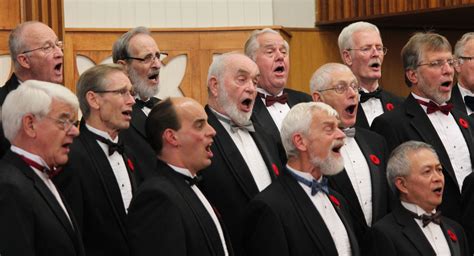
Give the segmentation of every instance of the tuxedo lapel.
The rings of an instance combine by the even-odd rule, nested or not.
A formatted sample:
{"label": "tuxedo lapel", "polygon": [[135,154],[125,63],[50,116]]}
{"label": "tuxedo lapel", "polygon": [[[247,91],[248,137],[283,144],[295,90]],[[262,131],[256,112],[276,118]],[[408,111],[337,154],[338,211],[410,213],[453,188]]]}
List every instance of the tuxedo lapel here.
{"label": "tuxedo lapel", "polygon": [[250,172],[249,168],[246,163],[230,136],[211,110],[206,105],[205,109],[208,116],[208,121],[211,126],[216,130],[217,136],[214,137],[214,142],[213,146],[217,147],[217,152],[214,152],[214,154],[222,153],[222,157],[234,177],[242,188],[245,194],[250,198],[259,192],[258,188]]}
{"label": "tuxedo lapel", "polygon": [[300,217],[312,239],[315,245],[323,255],[337,255],[337,250],[327,227],[324,221],[309,197],[308,196],[294,178],[293,178],[288,174],[288,170],[285,168],[282,175],[280,176],[279,180],[291,199],[291,201],[294,205],[294,209]]}
{"label": "tuxedo lapel", "polygon": [[[474,165],[474,154],[473,156],[474,149],[472,129],[472,127],[469,127],[470,124],[468,120],[468,117],[463,114],[462,113],[462,112],[455,109],[454,108],[451,112],[455,120],[455,121],[462,133],[470,154],[471,164],[473,167]],[[464,123],[466,124],[466,127],[463,126]],[[463,121],[460,120],[464,120],[464,122]]]}
{"label": "tuxedo lapel", "polygon": [[444,163],[443,166],[453,181],[459,189],[459,185],[457,182],[452,165],[451,165],[449,156],[446,151],[443,144],[438,135],[435,129],[432,125],[430,120],[427,115],[423,109],[412,95],[410,94],[406,101],[406,113],[410,120],[411,127],[417,132],[419,137],[424,141],[429,143],[435,148],[441,163]]}
{"label": "tuxedo lapel", "polygon": [[146,139],[146,131],[145,129],[147,116],[145,114],[135,103],[132,108],[132,118],[130,123],[133,128],[136,129],[141,136]]}
{"label": "tuxedo lapel", "polygon": [[435,255],[435,253],[429,242],[418,225],[415,221],[410,215],[408,211],[399,203],[393,210],[393,214],[399,225],[403,227],[402,231],[405,236],[410,240],[415,248],[419,251],[420,255],[424,255],[428,256],[431,255]]}
{"label": "tuxedo lapel", "polygon": [[442,220],[440,226],[447,241],[449,248],[450,248],[451,256],[462,256],[461,252],[460,243],[455,233],[454,232],[454,228],[449,226],[449,224],[445,222],[442,217]]}
{"label": "tuxedo lapel", "polygon": [[158,166],[165,176],[173,183],[177,190],[183,198],[186,203],[194,216],[199,225],[201,230],[204,235],[208,245],[211,255],[220,255],[224,250],[216,227],[211,217],[207,211],[205,207],[181,174],[179,174],[166,164],[166,163],[159,161]]}
{"label": "tuxedo lapel", "polygon": [[360,127],[366,128],[369,129],[370,127],[366,116],[362,107],[361,103],[358,104],[358,109],[356,115],[356,122],[355,126]]}
{"label": "tuxedo lapel", "polygon": [[252,119],[255,122],[259,123],[261,126],[266,128],[269,134],[279,134],[279,131],[276,125],[267,108],[260,97],[257,97],[254,105]]}
{"label": "tuxedo lapel", "polygon": [[[352,253],[353,256],[356,256],[360,254],[360,250],[359,248],[358,241],[354,232],[352,226],[349,222],[346,217],[342,212],[340,208],[340,205],[336,205],[336,203],[330,198],[334,208],[342,222],[345,228],[348,235],[351,247]],[[330,193],[329,197],[332,197],[337,199],[334,195],[334,191],[330,190]],[[337,203],[340,204],[340,202]]]}
{"label": "tuxedo lapel", "polygon": [[457,84],[453,86],[451,95],[450,102],[454,104],[455,108],[467,115],[467,112],[466,107],[459,88],[459,84]]}
{"label": "tuxedo lapel", "polygon": [[277,165],[276,164],[270,155],[270,154],[265,146],[264,147],[265,143],[259,134],[258,127],[256,131],[257,132],[250,132],[251,137],[252,137],[255,142],[264,161],[267,167],[267,170],[273,182],[276,178],[276,174],[274,168],[279,168],[275,166]]}

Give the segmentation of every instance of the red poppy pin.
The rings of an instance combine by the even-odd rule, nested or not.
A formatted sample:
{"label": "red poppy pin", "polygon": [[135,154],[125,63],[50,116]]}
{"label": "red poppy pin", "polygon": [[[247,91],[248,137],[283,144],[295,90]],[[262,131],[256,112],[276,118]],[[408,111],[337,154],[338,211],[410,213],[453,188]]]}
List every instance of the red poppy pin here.
{"label": "red poppy pin", "polygon": [[131,171],[132,172],[134,172],[134,166],[132,161],[128,158],[127,160],[127,164],[129,168]]}
{"label": "red poppy pin", "polygon": [[459,120],[459,124],[463,127],[467,129],[468,127],[468,123],[465,119],[461,118]]}
{"label": "red poppy pin", "polygon": [[339,201],[335,196],[331,195],[329,195],[329,198],[336,207],[339,207],[340,206],[340,202]]}
{"label": "red poppy pin", "polygon": [[455,233],[448,229],[447,232],[448,235],[453,242],[456,242],[457,241],[457,237]]}
{"label": "red poppy pin", "polygon": [[376,155],[372,154],[369,156],[371,160],[375,165],[379,165],[380,164],[380,160],[379,159]]}
{"label": "red poppy pin", "polygon": [[393,110],[394,109],[394,105],[391,103],[387,103],[386,105],[386,109],[389,111]]}
{"label": "red poppy pin", "polygon": [[274,172],[276,176],[279,176],[279,171],[277,166],[275,165],[277,164],[272,163],[273,172]]}

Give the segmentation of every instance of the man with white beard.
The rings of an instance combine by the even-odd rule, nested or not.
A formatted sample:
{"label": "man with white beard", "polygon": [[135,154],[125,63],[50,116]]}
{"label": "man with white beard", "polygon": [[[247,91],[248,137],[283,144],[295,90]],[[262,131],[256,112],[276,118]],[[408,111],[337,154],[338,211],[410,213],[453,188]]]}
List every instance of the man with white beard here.
{"label": "man with white beard", "polygon": [[258,193],[270,184],[278,175],[281,168],[276,142],[257,124],[251,122],[250,118],[257,93],[256,88],[259,72],[257,65],[248,57],[239,53],[226,53],[216,58],[210,66],[208,74],[208,104],[205,108],[210,123],[217,132],[211,149],[214,155],[212,163],[209,167],[201,172],[203,179],[199,185],[206,196],[218,210],[229,232],[235,255],[243,255],[241,242],[243,213],[248,202]]}
{"label": "man with white beard", "polygon": [[146,119],[152,108],[160,100],[154,97],[159,92],[159,75],[162,64],[161,60],[168,54],[160,51],[149,30],[144,27],[136,27],[125,33],[113,44],[113,62],[123,65],[127,71],[129,78],[132,83],[133,87],[135,102],[132,111],[132,118],[130,128],[121,132],[124,141],[130,141],[129,145],[133,145],[134,151],[141,152],[136,156],[140,156],[139,164],[142,164],[142,170],[155,170],[155,154],[148,142],[145,129]]}
{"label": "man with white beard", "polygon": [[344,134],[339,127],[339,121],[337,111],[326,104],[318,102],[296,104],[283,120],[281,134],[282,142],[285,148],[288,160],[287,164],[277,181],[273,183],[250,202],[245,216],[244,247],[247,255],[276,255],[280,256],[309,255],[360,255],[358,244],[349,215],[346,201],[336,192],[328,188],[326,175],[330,176],[341,172],[345,166],[340,150],[343,145]]}

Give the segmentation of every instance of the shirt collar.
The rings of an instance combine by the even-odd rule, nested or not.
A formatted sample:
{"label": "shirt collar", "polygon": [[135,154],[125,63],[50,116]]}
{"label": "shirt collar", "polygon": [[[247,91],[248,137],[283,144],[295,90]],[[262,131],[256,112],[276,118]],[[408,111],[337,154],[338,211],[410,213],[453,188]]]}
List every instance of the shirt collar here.
{"label": "shirt collar", "polygon": [[43,159],[39,156],[35,154],[29,152],[25,150],[14,145],[11,145],[10,150],[15,153],[21,156],[23,156],[27,158],[44,166],[45,168],[50,169],[49,167]]}
{"label": "shirt collar", "polygon": [[175,171],[179,173],[188,177],[194,178],[192,177],[194,177],[188,169],[176,166],[169,163],[166,164],[173,169]]}
{"label": "shirt collar", "polygon": [[115,143],[118,143],[118,136],[114,139],[112,139],[108,133],[104,131],[98,129],[91,126],[86,123],[86,128],[91,132],[99,136],[109,140]]}

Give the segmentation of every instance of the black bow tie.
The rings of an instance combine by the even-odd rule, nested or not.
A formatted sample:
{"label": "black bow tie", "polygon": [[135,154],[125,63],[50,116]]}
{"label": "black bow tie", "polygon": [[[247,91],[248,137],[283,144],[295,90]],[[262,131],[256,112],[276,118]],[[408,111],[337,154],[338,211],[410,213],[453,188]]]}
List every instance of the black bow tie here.
{"label": "black bow tie", "polygon": [[155,97],[151,97],[149,100],[145,101],[144,101],[140,99],[135,99],[135,103],[141,110],[144,106],[145,107],[152,109],[159,101],[160,100]]}
{"label": "black bow tie", "polygon": [[124,154],[124,146],[120,139],[118,143],[115,143],[101,136],[91,133],[94,134],[95,139],[108,145],[108,152],[109,156],[117,152],[122,155]]}
{"label": "black bow tie", "polygon": [[415,214],[414,218],[419,219],[422,221],[423,225],[423,227],[425,227],[431,222],[440,225],[441,221],[441,211],[437,211],[436,213],[432,214],[423,214],[420,216]]}
{"label": "black bow tie", "polygon": [[193,176],[195,177],[190,177],[181,173],[177,172],[175,172],[179,175],[186,180],[186,182],[190,185],[188,186],[198,185],[202,180],[203,179],[202,176],[198,175]]}
{"label": "black bow tie", "polygon": [[260,93],[258,93],[258,96],[265,99],[265,104],[267,107],[271,106],[277,102],[281,103],[282,104],[286,104],[288,100],[288,94],[286,93],[281,94],[283,95],[277,96],[267,95]]}
{"label": "black bow tie", "polygon": [[426,111],[428,115],[429,114],[434,113],[434,112],[439,111],[446,115],[448,115],[454,106],[450,103],[441,106],[437,104],[432,101],[426,102],[422,100],[417,100],[419,104],[423,105],[427,107]]}
{"label": "black bow tie", "polygon": [[311,188],[311,195],[313,196],[319,192],[322,192],[328,195],[329,193],[328,184],[328,180],[326,177],[322,177],[322,178],[321,182],[317,182],[319,181],[313,179],[312,181],[306,179],[298,175],[290,170],[289,173],[299,182]]}
{"label": "black bow tie", "polygon": [[472,111],[474,111],[474,97],[472,96],[464,96],[464,101],[466,106]]}
{"label": "black bow tie", "polygon": [[349,127],[351,128],[347,128],[343,129],[344,134],[345,132],[346,137],[353,137],[351,138],[355,137],[356,130],[355,127]]}
{"label": "black bow tie", "polygon": [[359,91],[360,97],[360,102],[363,103],[372,98],[376,98],[380,99],[381,97],[381,89],[379,88],[378,87],[375,91],[367,93],[361,90]]}

